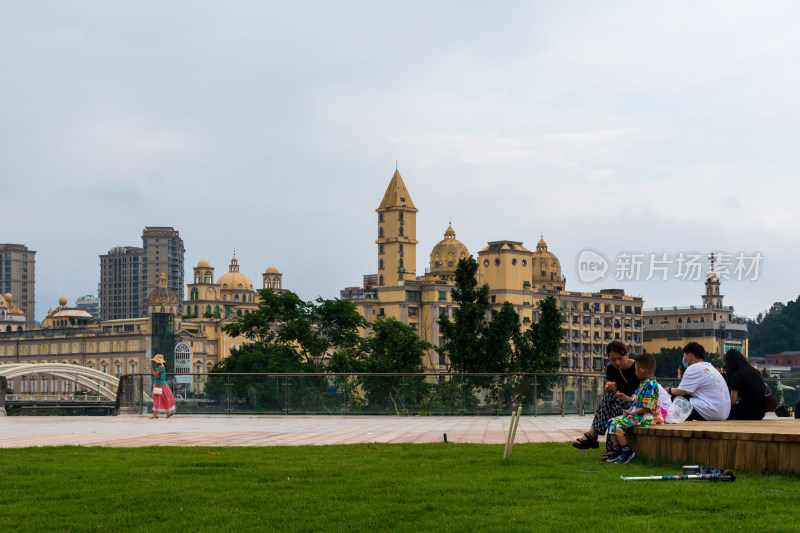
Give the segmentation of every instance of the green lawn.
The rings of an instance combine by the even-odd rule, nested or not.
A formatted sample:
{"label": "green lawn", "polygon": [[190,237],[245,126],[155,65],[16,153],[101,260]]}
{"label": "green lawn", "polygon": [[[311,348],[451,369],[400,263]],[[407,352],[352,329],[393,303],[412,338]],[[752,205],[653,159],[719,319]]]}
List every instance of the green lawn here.
{"label": "green lawn", "polygon": [[89,448],[77,447],[0,449],[0,531],[234,531],[362,531],[385,530],[416,531],[691,531],[798,531],[800,479],[796,476],[740,473],[735,483],[622,481],[620,475],[661,475],[681,473],[680,465],[636,459],[628,465],[600,464],[598,450],[578,451],[566,444],[518,444],[509,462],[502,462],[502,445],[419,444],[243,448]]}

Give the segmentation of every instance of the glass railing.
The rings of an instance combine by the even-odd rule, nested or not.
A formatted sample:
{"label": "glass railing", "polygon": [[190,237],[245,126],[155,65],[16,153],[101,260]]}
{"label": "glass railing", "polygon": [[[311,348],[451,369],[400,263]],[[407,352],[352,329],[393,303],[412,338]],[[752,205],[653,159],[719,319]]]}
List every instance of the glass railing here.
{"label": "glass railing", "polygon": [[[172,375],[168,373],[167,382],[176,400],[177,410],[183,414],[269,414],[300,415],[304,414],[347,415],[507,415],[521,405],[526,415],[557,415],[593,412],[601,398],[603,376],[596,374],[471,374],[449,373],[425,374],[354,374],[332,373],[264,374],[204,373]],[[117,411],[124,413],[152,413],[152,383],[150,374],[130,374],[121,377],[117,400]]]}
{"label": "glass railing", "polygon": [[[435,415],[440,416],[477,415],[507,415],[521,405],[525,415],[540,415],[593,414],[598,407],[604,394],[605,376],[593,373],[523,374],[471,374],[449,373],[425,374],[383,374],[301,373],[263,374],[206,373],[169,375],[167,381],[176,399],[177,409],[181,414],[307,415]],[[118,413],[152,413],[152,383],[150,374],[132,374],[121,376],[117,400]],[[797,402],[800,379],[767,379],[780,404],[792,407]],[[663,387],[677,386],[680,381],[675,378],[658,378]]]}

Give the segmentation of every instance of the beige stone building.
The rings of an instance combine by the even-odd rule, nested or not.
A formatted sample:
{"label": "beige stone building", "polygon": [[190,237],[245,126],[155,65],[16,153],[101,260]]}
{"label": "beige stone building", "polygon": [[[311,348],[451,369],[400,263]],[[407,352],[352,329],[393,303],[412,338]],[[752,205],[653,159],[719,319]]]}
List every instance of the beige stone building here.
{"label": "beige stone building", "polygon": [[[231,349],[244,343],[244,338],[228,336],[222,329],[227,324],[257,309],[257,294],[250,279],[240,271],[235,253],[227,273],[215,280],[213,267],[204,259],[194,268],[193,283],[188,286],[188,299],[181,301],[167,286],[166,276],[161,276],[160,285],[148,296],[148,317],[98,321],[85,311],[67,306],[66,298],[61,298],[57,307],[49,311],[40,328],[20,331],[16,329],[0,332],[0,364],[19,363],[68,363],[99,370],[115,376],[131,373],[146,373],[156,345],[163,336],[164,315],[168,315],[170,343],[174,365],[170,372],[183,373],[205,373],[219,360],[229,355]],[[28,376],[12,380],[9,386],[17,393],[70,393],[75,391],[74,381],[43,376]],[[264,287],[282,290],[283,274],[272,265],[261,275]],[[202,392],[205,377],[192,377],[190,387],[197,392]],[[0,317],[13,306],[3,297],[0,301]],[[188,314],[181,316],[178,312],[181,303]]]}
{"label": "beige stone building", "polygon": [[25,330],[27,325],[27,318],[24,312],[14,304],[12,293],[7,293],[4,295],[0,295],[0,333],[20,332]]}
{"label": "beige stone building", "polygon": [[705,279],[705,292],[702,297],[702,305],[694,306],[649,309],[644,311],[644,346],[648,352],[657,353],[663,348],[681,348],[690,342],[699,342],[708,353],[723,355],[730,349],[737,349],[745,355],[749,354],[748,332],[747,323],[736,318],[733,306],[723,306],[723,296],[720,292],[720,281],[717,273],[710,272]]}
{"label": "beige stone building", "polygon": [[[564,339],[561,356],[563,369],[574,371],[598,371],[602,369],[606,343],[616,339],[626,342],[634,354],[642,351],[642,298],[629,296],[618,290],[587,293],[566,291],[560,262],[542,237],[533,252],[518,241],[505,240],[489,242],[477,255],[479,284],[489,287],[492,308],[498,309],[507,301],[513,304],[520,316],[523,329],[527,329],[539,319],[537,303],[551,294],[557,300],[563,315]],[[393,317],[409,325],[425,340],[438,347],[443,343],[438,324],[439,317],[445,315],[452,318],[455,305],[450,293],[454,285],[454,273],[459,260],[471,256],[467,247],[458,240],[451,224],[446,230],[443,238],[431,249],[429,266],[423,275],[416,274],[416,216],[418,211],[400,174],[396,170],[377,210],[377,238],[378,282],[374,288],[364,287],[363,291],[349,291],[364,317],[370,322],[380,318]],[[447,370],[447,359],[431,349],[422,363],[426,370]]]}
{"label": "beige stone building", "polygon": [[0,280],[0,294],[13,294],[16,307],[22,310],[26,318],[26,328],[31,329],[35,323],[35,259],[36,251],[30,250],[25,245],[5,243],[0,245],[0,272],[2,276]]}

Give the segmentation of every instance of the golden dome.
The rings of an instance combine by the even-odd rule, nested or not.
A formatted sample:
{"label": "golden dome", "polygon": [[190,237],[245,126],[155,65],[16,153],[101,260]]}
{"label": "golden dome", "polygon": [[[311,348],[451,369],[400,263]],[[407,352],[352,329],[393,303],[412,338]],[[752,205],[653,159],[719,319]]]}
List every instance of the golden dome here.
{"label": "golden dome", "polygon": [[278,274],[279,272],[278,268],[273,265],[273,266],[268,267],[265,272],[265,273],[270,274]]}
{"label": "golden dome", "polygon": [[6,293],[4,296],[5,299],[8,304],[12,304],[13,302],[13,295],[10,293]]}
{"label": "golden dome", "polygon": [[444,239],[438,242],[433,248],[430,255],[430,270],[431,274],[451,274],[455,272],[457,264],[460,259],[469,257],[469,252],[466,246],[461,242],[456,239],[456,233],[450,224],[444,234]]}
{"label": "golden dome", "polygon": [[552,288],[556,286],[561,286],[562,278],[561,266],[557,256],[547,249],[547,242],[542,237],[536,247],[536,251],[533,253],[531,261],[532,265],[532,280],[534,287],[541,287]]}
{"label": "golden dome", "polygon": [[202,259],[197,263],[197,267],[195,268],[210,268],[210,263],[206,259]]}
{"label": "golden dome", "polygon": [[237,260],[235,254],[231,260],[229,271],[218,279],[217,283],[220,287],[222,291],[241,290],[254,291],[253,285],[250,279],[239,271],[238,260]]}
{"label": "golden dome", "polygon": [[160,275],[157,288],[150,292],[148,296],[148,305],[165,304],[178,304],[178,299],[174,292],[167,287],[167,279],[166,274],[162,272]]}
{"label": "golden dome", "polygon": [[63,307],[64,305],[65,307],[68,301],[66,297],[64,296],[63,296],[59,298],[59,305]]}

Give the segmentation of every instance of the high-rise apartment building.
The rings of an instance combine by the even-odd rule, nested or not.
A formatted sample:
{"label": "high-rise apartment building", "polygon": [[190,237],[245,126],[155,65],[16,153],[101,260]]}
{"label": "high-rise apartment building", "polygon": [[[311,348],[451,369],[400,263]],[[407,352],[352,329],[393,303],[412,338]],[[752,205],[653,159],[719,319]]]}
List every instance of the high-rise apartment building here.
{"label": "high-rise apartment building", "polygon": [[35,251],[29,250],[26,246],[18,244],[0,244],[0,264],[2,277],[0,279],[0,288],[3,294],[12,293],[14,303],[25,313],[27,329],[34,327],[35,315]]}
{"label": "high-rise apartment building", "polygon": [[100,298],[93,295],[87,295],[81,297],[76,300],[75,308],[86,311],[96,319],[101,319]]}
{"label": "high-rise apartment building", "polygon": [[113,247],[106,255],[100,255],[101,269],[101,278],[99,286],[100,314],[103,320],[112,320],[138,318],[146,316],[146,310],[142,313],[141,304],[141,294],[144,283],[142,275],[142,248],[126,246]]}
{"label": "high-rise apartment building", "polygon": [[[183,243],[178,231],[171,227],[145,227],[142,236],[142,266],[141,273],[144,283],[140,288],[140,316],[147,316],[147,309],[148,295],[159,286],[159,279],[161,272],[167,275],[167,288],[174,292],[181,303],[184,299],[184,257],[185,251]],[[184,312],[180,304],[180,313]]]}

